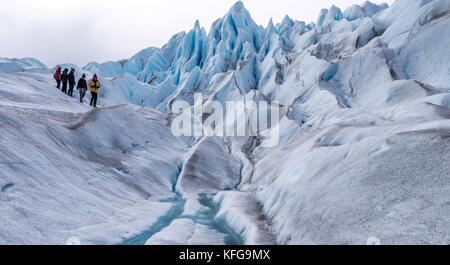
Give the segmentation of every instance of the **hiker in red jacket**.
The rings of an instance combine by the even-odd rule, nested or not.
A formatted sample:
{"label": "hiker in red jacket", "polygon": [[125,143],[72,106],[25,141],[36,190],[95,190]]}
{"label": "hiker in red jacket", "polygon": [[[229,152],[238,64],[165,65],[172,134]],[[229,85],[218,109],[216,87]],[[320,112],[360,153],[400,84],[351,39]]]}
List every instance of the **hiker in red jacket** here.
{"label": "hiker in red jacket", "polygon": [[57,87],[58,89],[60,88],[61,80],[61,67],[58,67],[58,68],[55,73],[54,75],[54,79],[55,79],[57,83]]}

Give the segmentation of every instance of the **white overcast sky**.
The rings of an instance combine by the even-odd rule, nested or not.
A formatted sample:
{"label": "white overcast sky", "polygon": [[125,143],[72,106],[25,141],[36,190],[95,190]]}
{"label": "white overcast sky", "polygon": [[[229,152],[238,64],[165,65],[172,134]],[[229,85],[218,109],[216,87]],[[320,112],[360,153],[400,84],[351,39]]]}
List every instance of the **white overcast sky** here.
{"label": "white overcast sky", "polygon": [[[181,31],[188,31],[193,27],[195,20],[199,20],[202,27],[209,29],[213,21],[225,15],[236,0],[54,0],[0,0],[0,57],[34,57],[51,67],[59,63],[71,62],[82,66],[92,61],[102,62],[129,58],[139,51],[150,46],[160,47],[168,41],[171,36]],[[308,22],[316,20],[321,8],[327,8],[334,4],[344,10],[352,4],[362,4],[365,0],[242,0],[257,24],[266,26],[271,17],[275,23],[279,23],[286,14],[294,19]],[[373,0],[370,2],[392,4],[393,0]]]}

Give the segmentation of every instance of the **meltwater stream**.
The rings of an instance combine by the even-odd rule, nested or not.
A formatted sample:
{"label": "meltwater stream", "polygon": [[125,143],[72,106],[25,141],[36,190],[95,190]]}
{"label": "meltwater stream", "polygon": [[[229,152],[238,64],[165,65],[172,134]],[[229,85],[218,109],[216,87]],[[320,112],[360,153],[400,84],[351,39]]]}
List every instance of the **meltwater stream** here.
{"label": "meltwater stream", "polygon": [[238,234],[232,229],[228,225],[225,221],[215,218],[219,210],[218,206],[213,200],[215,194],[201,193],[198,196],[198,200],[202,207],[194,216],[183,216],[179,218],[188,218],[195,222],[206,226],[213,230],[217,231],[225,235],[224,240],[224,245],[242,245],[243,241],[239,234]]}
{"label": "meltwater stream", "polygon": [[160,217],[153,225],[143,232],[131,238],[124,240],[120,245],[144,245],[151,237],[160,232],[171,224],[175,219],[189,219],[196,223],[204,225],[215,231],[225,234],[224,239],[224,245],[242,245],[243,241],[237,233],[229,227],[227,223],[221,220],[215,218],[219,210],[219,208],[213,201],[214,194],[200,193],[197,198],[202,207],[197,211],[195,215],[183,215],[186,199],[179,194],[172,198],[160,201],[165,202],[172,203],[172,206],[166,215]]}
{"label": "meltwater stream", "polygon": [[172,221],[181,216],[184,210],[184,206],[186,201],[181,195],[177,194],[175,197],[167,199],[160,201],[163,202],[172,203],[172,207],[167,213],[167,214],[162,216],[149,228],[143,232],[131,238],[127,239],[120,244],[123,245],[144,245],[148,239],[157,233],[161,231],[172,223]]}

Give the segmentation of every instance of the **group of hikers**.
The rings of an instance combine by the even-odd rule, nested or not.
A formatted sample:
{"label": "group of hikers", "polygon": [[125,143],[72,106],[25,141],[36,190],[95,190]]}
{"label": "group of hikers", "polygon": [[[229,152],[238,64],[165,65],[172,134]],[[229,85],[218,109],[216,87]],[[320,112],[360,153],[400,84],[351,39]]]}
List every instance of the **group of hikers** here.
{"label": "group of hikers", "polygon": [[[62,92],[67,94],[71,97],[73,97],[73,89],[76,83],[75,80],[75,69],[73,68],[69,71],[66,67],[63,72],[61,67],[58,67],[54,75],[54,79],[55,79],[57,83],[57,87],[59,90],[62,82],[62,89],[61,87]],[[89,86],[91,95],[90,106],[96,107],[98,94],[98,90],[102,87],[95,73],[92,79],[87,84],[86,80],[86,75],[83,73],[82,77],[79,80],[77,84],[77,89],[80,95],[80,102],[83,103],[83,99]],[[69,85],[68,90],[67,85]]]}

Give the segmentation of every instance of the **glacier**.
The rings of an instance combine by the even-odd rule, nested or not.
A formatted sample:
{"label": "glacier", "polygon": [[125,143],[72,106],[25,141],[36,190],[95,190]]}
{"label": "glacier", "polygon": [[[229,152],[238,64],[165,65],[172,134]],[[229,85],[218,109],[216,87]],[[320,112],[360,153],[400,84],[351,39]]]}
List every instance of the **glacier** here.
{"label": "glacier", "polygon": [[[271,20],[265,27],[256,24],[242,2],[237,2],[224,16],[213,23],[208,33],[197,20],[190,31],[177,33],[161,48],[150,47],[127,59],[79,66],[63,62],[59,66],[76,69],[76,80],[82,73],[99,75],[102,86],[97,110],[68,97],[55,88],[53,73],[56,67],[49,68],[34,58],[13,59],[0,57],[0,244],[65,244],[69,238],[77,237],[83,244],[363,244],[375,236],[383,244],[450,244],[450,2],[446,0],[396,0],[392,6],[367,2],[342,10],[335,5],[321,11],[316,22],[298,21],[287,16],[277,25]],[[279,103],[279,143],[274,147],[263,147],[263,135],[234,137],[174,136],[170,125],[177,116],[172,110],[174,103],[182,100],[193,103],[195,93],[201,93],[200,107],[209,108],[212,101],[266,101]],[[250,126],[255,116],[254,110],[245,109],[246,126]]]}

